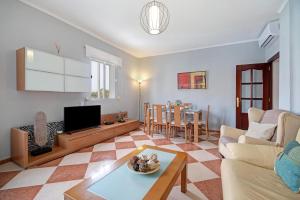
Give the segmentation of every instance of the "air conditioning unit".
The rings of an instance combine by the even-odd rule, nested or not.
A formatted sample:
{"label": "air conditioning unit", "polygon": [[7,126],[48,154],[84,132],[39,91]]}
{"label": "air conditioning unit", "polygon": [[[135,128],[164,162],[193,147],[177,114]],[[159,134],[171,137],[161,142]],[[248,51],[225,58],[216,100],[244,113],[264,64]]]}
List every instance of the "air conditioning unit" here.
{"label": "air conditioning unit", "polygon": [[279,21],[275,21],[268,23],[262,32],[258,40],[259,45],[261,48],[265,48],[275,37],[279,36],[279,32],[280,28]]}

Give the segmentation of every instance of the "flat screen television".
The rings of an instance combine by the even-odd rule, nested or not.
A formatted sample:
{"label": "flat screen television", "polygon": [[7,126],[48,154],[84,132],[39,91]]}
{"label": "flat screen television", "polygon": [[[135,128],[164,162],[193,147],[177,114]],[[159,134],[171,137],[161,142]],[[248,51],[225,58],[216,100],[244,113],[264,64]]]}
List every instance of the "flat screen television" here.
{"label": "flat screen television", "polygon": [[78,130],[91,128],[100,126],[101,122],[101,106],[99,105],[94,105],[92,106],[86,106],[66,107],[64,109],[64,131],[70,133],[70,132]]}

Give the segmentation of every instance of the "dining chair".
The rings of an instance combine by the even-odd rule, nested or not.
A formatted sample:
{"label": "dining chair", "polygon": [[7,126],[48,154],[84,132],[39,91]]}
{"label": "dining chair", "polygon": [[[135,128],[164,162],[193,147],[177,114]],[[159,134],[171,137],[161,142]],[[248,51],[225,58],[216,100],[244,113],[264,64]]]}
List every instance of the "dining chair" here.
{"label": "dining chair", "polygon": [[[153,130],[154,128],[156,132],[160,132],[159,131],[162,133],[164,127],[165,129],[165,133],[167,138],[168,136],[168,129],[167,112],[166,107],[165,105],[161,105],[159,104],[160,105],[155,105],[153,106],[154,110],[153,117],[154,117],[153,124]],[[153,133],[152,131],[152,135],[153,137]]]}
{"label": "dining chair", "polygon": [[185,113],[182,120],[181,109],[182,111],[181,106],[179,106],[175,105],[173,111],[174,109],[174,119],[172,119],[172,113],[171,109],[169,113],[170,114],[169,119],[169,138],[172,134],[172,137],[175,137],[175,135],[178,129],[183,128],[184,128],[185,132],[185,137],[187,134],[187,124],[186,117]]}
{"label": "dining chair", "polygon": [[153,124],[152,126],[153,122],[153,117],[152,112],[153,108],[149,105],[146,111],[146,128],[147,126],[146,131],[146,132],[149,136],[150,135],[152,134],[152,130]]}
{"label": "dining chair", "polygon": [[146,132],[147,122],[147,112],[150,105],[149,103],[144,103],[144,132]]}
{"label": "dining chair", "polygon": [[210,109],[210,105],[208,105],[206,114],[206,118],[205,121],[201,120],[199,125],[199,129],[201,129],[200,132],[203,131],[205,131],[207,138],[209,138],[209,121]]}

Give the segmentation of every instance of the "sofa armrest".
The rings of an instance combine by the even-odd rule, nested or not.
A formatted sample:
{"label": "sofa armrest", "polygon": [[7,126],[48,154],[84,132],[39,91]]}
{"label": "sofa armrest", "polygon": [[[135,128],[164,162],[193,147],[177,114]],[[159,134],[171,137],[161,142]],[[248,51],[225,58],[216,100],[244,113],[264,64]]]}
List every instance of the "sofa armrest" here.
{"label": "sofa armrest", "polygon": [[264,145],[271,145],[276,146],[276,144],[277,143],[273,142],[267,140],[254,138],[253,137],[249,137],[245,135],[241,135],[238,140],[238,143],[241,144],[249,144]]}
{"label": "sofa armrest", "polygon": [[222,124],[220,131],[220,135],[223,136],[231,137],[237,139],[242,135],[244,135],[246,131],[239,129],[234,128],[223,125]]}
{"label": "sofa armrest", "polygon": [[230,159],[233,159],[246,162],[254,165],[269,169],[273,169],[275,161],[279,153],[283,151],[283,148],[281,147],[265,145],[240,144],[230,143],[231,144],[227,144],[227,147],[231,153],[231,155]]}

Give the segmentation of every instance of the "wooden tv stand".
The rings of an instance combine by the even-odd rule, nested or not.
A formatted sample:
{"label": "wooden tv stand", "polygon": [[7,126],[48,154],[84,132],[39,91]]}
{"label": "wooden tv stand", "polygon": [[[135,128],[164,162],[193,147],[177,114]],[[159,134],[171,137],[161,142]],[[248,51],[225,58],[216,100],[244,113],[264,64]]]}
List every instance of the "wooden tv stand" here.
{"label": "wooden tv stand", "polygon": [[57,136],[56,144],[54,144],[52,151],[38,156],[32,156],[28,150],[28,133],[19,129],[15,128],[11,128],[11,159],[16,163],[22,167],[27,168],[31,166],[39,165],[58,158],[79,150],[83,148],[91,146],[101,142],[112,138],[116,136],[124,134],[139,128],[140,122],[137,120],[130,119],[123,123],[116,122],[111,125],[102,125],[98,128],[93,128],[81,131],[75,132],[71,134],[61,134]]}

